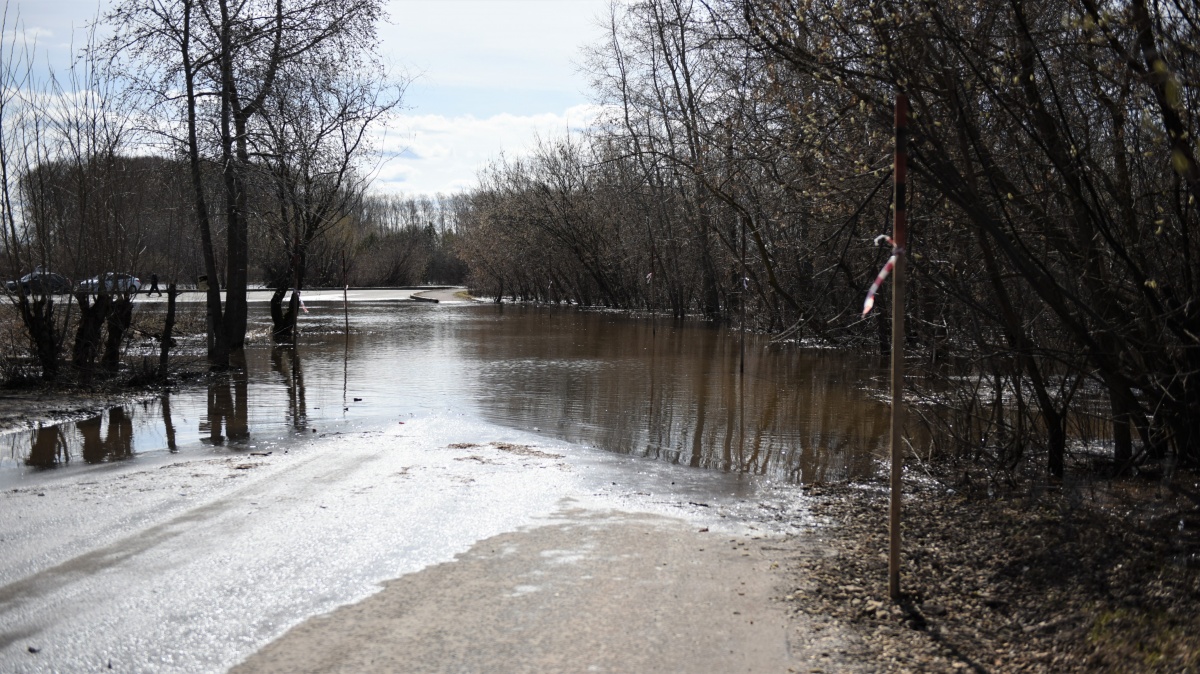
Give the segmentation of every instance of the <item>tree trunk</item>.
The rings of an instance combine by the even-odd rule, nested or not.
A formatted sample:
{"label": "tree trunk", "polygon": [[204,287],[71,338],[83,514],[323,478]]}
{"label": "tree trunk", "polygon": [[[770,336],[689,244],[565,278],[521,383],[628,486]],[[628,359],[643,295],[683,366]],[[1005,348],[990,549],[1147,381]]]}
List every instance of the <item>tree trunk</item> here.
{"label": "tree trunk", "polygon": [[[175,282],[168,285],[168,300],[167,313],[165,318],[163,331],[161,336],[158,375],[159,379],[166,379],[168,369],[169,351],[174,346],[173,331],[175,321],[177,290]],[[164,405],[167,404],[164,397]],[[173,445],[173,436],[171,440]]]}
{"label": "tree trunk", "polygon": [[270,313],[272,321],[272,340],[277,343],[290,343],[293,338],[292,329],[287,320],[282,306],[284,297],[288,291],[285,283],[281,281],[275,286],[270,302]]}
{"label": "tree trunk", "polygon": [[43,380],[50,381],[57,379],[59,368],[58,358],[61,347],[59,337],[54,326],[54,299],[46,295],[36,300],[32,300],[23,292],[18,301],[18,307],[34,346],[35,354],[42,372]]}
{"label": "tree trunk", "polygon": [[1058,415],[1046,418],[1048,430],[1048,471],[1052,477],[1060,480],[1064,477],[1065,469],[1065,452],[1066,436],[1063,417]]}
{"label": "tree trunk", "polygon": [[78,326],[72,351],[72,367],[86,378],[89,378],[95,364],[96,357],[100,350],[103,326],[108,313],[111,297],[105,292],[93,297],[87,293],[81,292],[76,295],[80,310],[80,321]]}
{"label": "tree trunk", "polygon": [[119,369],[120,363],[121,348],[126,332],[132,323],[132,298],[119,296],[112,299],[106,322],[107,328],[104,351],[101,364],[104,369],[110,372],[115,372]]}
{"label": "tree trunk", "polygon": [[208,281],[206,300],[206,318],[208,339],[207,352],[210,367],[214,369],[227,369],[229,361],[229,348],[224,328],[224,322],[209,210],[205,196],[198,138],[197,104],[195,89],[195,78],[198,68],[193,64],[191,56],[191,31],[190,26],[193,3],[189,0],[184,5],[184,22],[181,48],[184,71],[187,112],[188,158],[196,214],[201,237],[201,252]]}

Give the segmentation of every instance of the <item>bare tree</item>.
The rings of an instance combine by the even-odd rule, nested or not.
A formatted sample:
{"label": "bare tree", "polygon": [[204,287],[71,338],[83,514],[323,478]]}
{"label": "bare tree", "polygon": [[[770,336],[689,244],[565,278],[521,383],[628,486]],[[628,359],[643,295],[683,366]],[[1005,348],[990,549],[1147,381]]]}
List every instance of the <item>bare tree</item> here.
{"label": "bare tree", "polygon": [[[470,252],[472,283],[492,294],[555,301],[548,288],[564,288],[573,301],[706,314],[727,320],[739,314],[787,340],[808,332],[832,341],[887,346],[891,327],[884,311],[862,320],[855,308],[887,254],[871,241],[888,230],[892,100],[899,87],[913,100],[910,198],[912,275],[906,339],[923,347],[936,383],[929,392],[946,413],[926,415],[941,445],[1008,470],[1036,456],[1052,476],[1064,473],[1073,424],[1084,416],[1106,416],[1116,465],[1174,454],[1200,463],[1200,314],[1195,301],[1200,253],[1195,110],[1200,109],[1200,38],[1191,2],[1068,0],[957,4],[814,0],[638,0],[614,4],[607,37],[588,58],[597,97],[609,113],[598,130],[578,144],[560,143],[527,159],[503,161],[485,174],[463,218],[463,249]],[[937,374],[946,363],[968,364],[949,378]]]}
{"label": "bare tree", "polygon": [[[159,111],[171,113],[167,136],[182,148],[190,163],[205,266],[210,285],[208,293],[209,359],[214,368],[228,368],[230,352],[243,346],[246,330],[250,201],[253,137],[263,132],[261,123],[265,107],[281,79],[298,80],[356,63],[375,47],[375,24],[382,14],[381,0],[242,0],[125,0],[108,16],[117,29],[107,48],[114,59],[132,58],[130,71],[155,98]],[[225,306],[221,301],[213,238],[214,214],[203,188],[202,163],[217,162],[223,173],[223,212],[226,238]]]}
{"label": "bare tree", "polygon": [[[35,86],[34,65],[29,45],[19,43],[18,21],[10,24],[7,4],[0,24],[0,215],[2,231],[0,238],[3,244],[8,275],[15,279],[28,270],[53,273],[52,239],[35,230],[37,223],[28,217],[28,196],[22,184],[47,153],[44,140],[45,122],[31,99],[30,89]],[[56,314],[56,302],[49,284],[32,284],[26,287],[15,281],[9,294],[25,325],[44,379],[56,379],[65,323]]]}
{"label": "bare tree", "polygon": [[[300,303],[300,291],[304,289],[310,245],[357,209],[366,186],[366,158],[372,150],[371,134],[387,114],[401,104],[405,82],[392,82],[380,67],[362,69],[352,75],[336,70],[297,79],[282,77],[265,107],[262,118],[266,131],[256,143],[256,155],[263,160],[264,201],[273,200],[274,206],[261,216],[275,242],[271,247],[275,254],[271,283],[275,289],[271,302],[274,340],[287,342],[293,340]],[[286,311],[281,303],[289,288],[293,291]]]}
{"label": "bare tree", "polygon": [[[0,163],[3,175],[3,244],[14,277],[30,267],[34,270],[27,283],[14,281],[9,291],[27,329],[45,379],[55,379],[70,317],[72,282],[57,272],[78,278],[94,269],[120,268],[136,260],[140,222],[133,214],[138,187],[119,156],[127,137],[129,109],[114,81],[85,48],[61,80],[51,69],[37,70],[29,51],[16,44],[16,31],[9,32],[5,15],[2,40],[13,39],[13,43],[4,45],[3,99],[0,103]],[[115,370],[131,310],[130,292],[117,292],[112,303],[102,286],[103,301],[93,304],[86,293],[79,295],[81,318],[73,360],[80,369],[89,370],[99,345],[101,323],[109,324],[105,363]],[[68,296],[66,315],[56,316],[55,293]],[[94,32],[87,33],[90,45]]]}

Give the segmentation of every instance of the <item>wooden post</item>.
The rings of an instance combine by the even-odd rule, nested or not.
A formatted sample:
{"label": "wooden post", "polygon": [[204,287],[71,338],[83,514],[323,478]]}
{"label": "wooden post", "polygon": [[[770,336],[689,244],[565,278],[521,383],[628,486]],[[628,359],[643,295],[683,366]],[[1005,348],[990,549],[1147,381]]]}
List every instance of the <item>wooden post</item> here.
{"label": "wooden post", "polygon": [[906,95],[898,92],[895,103],[894,208],[893,236],[895,263],[893,274],[891,393],[891,426],[890,441],[891,459],[889,525],[889,595],[894,602],[901,599],[900,577],[901,537],[901,495],[903,456],[901,435],[904,421],[903,392],[905,331],[904,326],[904,275],[906,251],[906,190],[908,101]]}
{"label": "wooden post", "polygon": [[748,272],[746,262],[747,240],[747,216],[741,216],[741,265],[739,283],[742,287],[738,289],[741,326],[739,364],[739,375],[744,377],[746,321],[746,296],[748,292]]}
{"label": "wooden post", "polygon": [[343,250],[341,254],[343,291],[344,318],[345,322],[345,333],[347,336],[349,331],[348,312],[348,294],[347,273],[347,269],[345,251]]}
{"label": "wooden post", "polygon": [[741,326],[739,344],[739,455],[744,457],[746,449],[745,442],[745,349],[746,327],[746,298],[748,287],[748,273],[746,265],[746,241],[747,217],[743,216],[739,218],[741,222],[741,265],[738,282],[741,287],[737,290],[739,299],[740,319]]}

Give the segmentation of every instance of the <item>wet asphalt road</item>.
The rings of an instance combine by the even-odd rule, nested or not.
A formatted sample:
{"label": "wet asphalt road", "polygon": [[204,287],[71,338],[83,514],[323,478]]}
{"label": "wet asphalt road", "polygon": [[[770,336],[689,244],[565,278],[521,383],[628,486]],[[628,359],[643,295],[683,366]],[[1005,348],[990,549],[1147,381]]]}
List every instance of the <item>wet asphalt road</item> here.
{"label": "wet asphalt road", "polygon": [[218,672],[227,670],[304,620],[376,593],[382,582],[448,562],[484,540],[553,520],[567,502],[594,511],[639,512],[684,519],[684,528],[743,536],[757,511],[730,475],[680,469],[544,440],[481,422],[449,415],[412,420],[384,429],[331,431],[265,457],[243,452],[162,463],[127,462],[35,480],[0,495],[0,668],[3,672]]}
{"label": "wet asphalt road", "polygon": [[770,556],[779,554],[752,540],[692,527],[685,521],[643,514],[594,510],[565,504],[550,523],[486,539],[452,561],[388,583],[383,591],[362,602],[307,621],[247,660],[233,674],[438,672],[786,672],[793,662],[788,649],[788,624],[771,595],[783,572]]}

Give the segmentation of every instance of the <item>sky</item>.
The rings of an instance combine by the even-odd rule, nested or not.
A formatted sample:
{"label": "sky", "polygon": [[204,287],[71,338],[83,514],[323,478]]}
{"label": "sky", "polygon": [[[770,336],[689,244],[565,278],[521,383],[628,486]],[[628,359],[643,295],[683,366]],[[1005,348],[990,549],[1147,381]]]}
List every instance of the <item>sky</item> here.
{"label": "sky", "polygon": [[[517,156],[528,151],[536,139],[586,127],[595,110],[587,90],[587,76],[578,69],[584,45],[597,43],[604,34],[597,20],[608,14],[609,0],[390,0],[387,4],[388,22],[379,26],[382,55],[391,67],[414,78],[406,92],[404,109],[391,120],[379,144],[383,154],[373,183],[373,191],[411,195],[466,191],[476,184],[478,171],[500,155]],[[104,0],[9,0],[9,26],[18,12],[26,35],[36,37],[39,52],[60,71],[69,63],[72,46],[82,44],[84,27],[111,4]]]}

